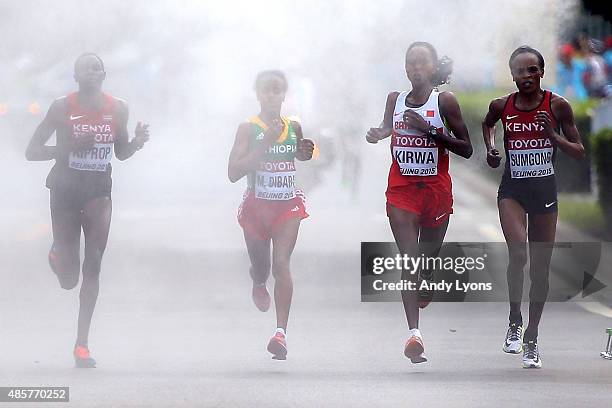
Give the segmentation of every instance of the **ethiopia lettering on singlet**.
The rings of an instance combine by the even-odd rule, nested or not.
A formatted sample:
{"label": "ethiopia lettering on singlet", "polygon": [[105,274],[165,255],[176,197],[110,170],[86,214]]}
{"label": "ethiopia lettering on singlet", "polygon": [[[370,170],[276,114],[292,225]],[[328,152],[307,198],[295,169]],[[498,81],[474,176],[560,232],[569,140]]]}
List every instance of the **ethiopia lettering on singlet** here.
{"label": "ethiopia lettering on singlet", "polygon": [[72,133],[74,138],[77,139],[91,133],[95,134],[95,144],[89,149],[77,152],[71,152],[69,158],[69,167],[76,170],[99,171],[106,171],[109,163],[113,157],[113,149],[114,137],[111,124],[112,118],[104,117],[110,123],[99,123],[95,124],[79,123],[72,123]]}
{"label": "ethiopia lettering on singlet", "polygon": [[[402,135],[394,133],[391,140],[393,158],[398,163],[401,175],[405,175],[424,176],[437,175],[438,155],[438,148],[435,141],[419,135]],[[395,126],[401,126],[399,123]]]}
{"label": "ethiopia lettering on singlet", "polygon": [[543,137],[534,138],[529,136],[521,137],[515,134],[522,132],[542,131],[544,129],[540,125],[533,123],[527,123],[505,122],[505,130],[508,132],[513,132],[515,136],[507,139],[507,143],[508,159],[512,178],[521,178],[542,177],[549,176],[554,174],[553,160],[553,147],[550,139]]}

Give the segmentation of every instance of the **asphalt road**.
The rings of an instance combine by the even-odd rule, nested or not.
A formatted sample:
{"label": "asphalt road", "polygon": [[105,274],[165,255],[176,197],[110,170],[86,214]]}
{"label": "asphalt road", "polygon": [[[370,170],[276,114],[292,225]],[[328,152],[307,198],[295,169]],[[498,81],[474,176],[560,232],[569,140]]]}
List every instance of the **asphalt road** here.
{"label": "asphalt road", "polygon": [[[47,406],[102,407],[127,406],[166,407],[211,406],[408,406],[438,407],[513,406],[605,407],[611,403],[612,363],[598,357],[605,341],[603,329],[612,325],[607,307],[591,302],[586,308],[577,303],[552,303],[546,306],[539,337],[544,369],[522,370],[520,356],[506,355],[500,350],[507,325],[507,305],[500,303],[431,304],[422,314],[421,327],[430,363],[413,366],[402,354],[407,328],[400,303],[360,303],[359,241],[390,241],[391,236],[384,212],[384,170],[375,170],[363,184],[361,198],[357,204],[336,193],[334,185],[321,188],[309,196],[310,217],[303,224],[292,265],[295,289],[288,335],[288,361],[272,361],[264,348],[275,327],[274,313],[261,313],[251,304],[247,257],[234,216],[241,188],[236,187],[234,202],[207,202],[204,208],[190,204],[142,207],[116,194],[111,238],[104,261],[101,291],[89,344],[99,366],[91,371],[74,369],[71,353],[76,327],[77,291],[61,291],[45,260],[50,241],[47,203],[12,209],[0,215],[0,224],[5,232],[0,249],[3,265],[0,277],[0,386],[70,386],[70,403],[43,404]],[[455,209],[447,241],[502,241],[494,201],[495,194],[487,182],[463,169],[455,177]]]}

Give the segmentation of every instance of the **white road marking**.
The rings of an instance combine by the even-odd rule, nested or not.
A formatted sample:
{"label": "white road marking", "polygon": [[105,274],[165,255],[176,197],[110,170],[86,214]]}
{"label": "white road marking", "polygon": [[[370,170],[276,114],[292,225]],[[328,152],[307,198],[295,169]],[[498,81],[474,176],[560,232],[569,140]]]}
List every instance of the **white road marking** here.
{"label": "white road marking", "polygon": [[502,242],[505,240],[502,232],[501,227],[494,225],[490,223],[480,223],[477,228],[479,233],[481,234],[489,240],[496,242]]}
{"label": "white road marking", "polygon": [[[612,308],[609,307],[599,302],[593,301],[576,301],[572,303],[574,303],[581,308],[585,310],[594,314],[600,315],[605,317],[612,318]],[[570,302],[575,299],[577,300],[581,298],[581,292],[578,295],[570,300]]]}

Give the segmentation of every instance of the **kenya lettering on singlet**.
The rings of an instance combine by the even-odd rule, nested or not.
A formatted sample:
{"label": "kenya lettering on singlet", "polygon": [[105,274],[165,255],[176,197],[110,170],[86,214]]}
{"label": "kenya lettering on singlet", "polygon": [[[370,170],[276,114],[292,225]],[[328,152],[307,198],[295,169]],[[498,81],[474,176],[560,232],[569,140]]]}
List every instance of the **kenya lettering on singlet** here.
{"label": "kenya lettering on singlet", "polygon": [[106,171],[114,155],[113,145],[115,140],[115,126],[113,121],[111,97],[105,95],[105,104],[101,111],[97,112],[88,112],[81,109],[76,102],[76,95],[73,94],[68,97],[69,109],[68,120],[70,128],[70,136],[74,139],[78,139],[92,133],[95,138],[95,144],[89,149],[77,152],[70,152],[68,162],[68,167],[77,170],[102,172]]}
{"label": "kenya lettering on singlet", "polygon": [[546,111],[551,116],[553,129],[558,127],[550,106],[551,93],[546,91],[541,104],[535,109],[528,111],[522,111],[516,108],[515,103],[516,93],[510,96],[502,114],[502,121],[504,128],[504,142],[507,155],[508,170],[512,179],[536,178],[554,175],[553,161],[555,153],[555,149],[550,139],[543,134],[544,129],[542,125],[535,123],[535,117],[538,111]]}

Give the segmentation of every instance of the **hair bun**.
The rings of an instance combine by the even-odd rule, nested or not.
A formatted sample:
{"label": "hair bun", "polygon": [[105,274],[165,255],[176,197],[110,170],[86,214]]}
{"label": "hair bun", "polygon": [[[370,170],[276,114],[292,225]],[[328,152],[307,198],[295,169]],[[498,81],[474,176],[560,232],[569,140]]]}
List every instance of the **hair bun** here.
{"label": "hair bun", "polygon": [[435,77],[435,85],[441,85],[449,82],[450,78],[449,78],[452,72],[453,68],[453,60],[446,56],[442,56],[442,57],[438,59],[437,66],[437,71]]}

